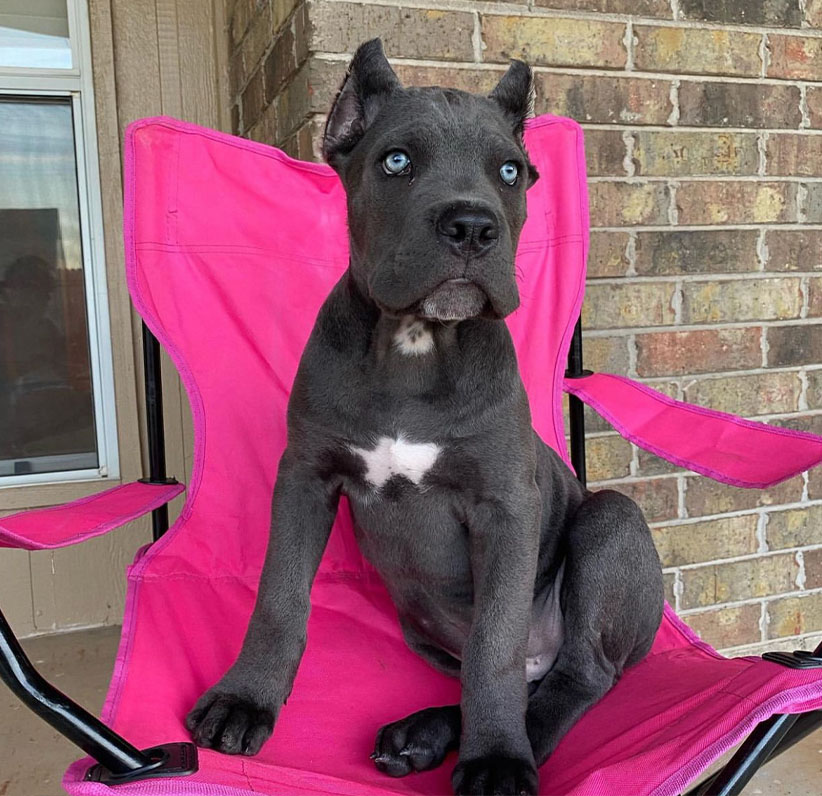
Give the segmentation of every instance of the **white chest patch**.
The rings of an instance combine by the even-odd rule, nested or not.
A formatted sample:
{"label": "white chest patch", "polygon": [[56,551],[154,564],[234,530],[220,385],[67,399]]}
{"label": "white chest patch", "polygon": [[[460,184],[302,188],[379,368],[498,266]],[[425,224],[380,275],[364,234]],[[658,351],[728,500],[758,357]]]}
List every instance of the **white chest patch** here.
{"label": "white chest patch", "polygon": [[394,344],[401,353],[410,356],[418,356],[430,352],[434,346],[434,338],[428,323],[412,315],[406,315],[401,320],[394,337]]}
{"label": "white chest patch", "polygon": [[350,446],[351,451],[361,456],[366,465],[367,471],[365,477],[367,481],[376,487],[381,488],[392,477],[396,475],[404,476],[417,485],[435,463],[441,448],[433,443],[411,443],[401,436],[396,439],[381,436],[376,446],[371,450]]}

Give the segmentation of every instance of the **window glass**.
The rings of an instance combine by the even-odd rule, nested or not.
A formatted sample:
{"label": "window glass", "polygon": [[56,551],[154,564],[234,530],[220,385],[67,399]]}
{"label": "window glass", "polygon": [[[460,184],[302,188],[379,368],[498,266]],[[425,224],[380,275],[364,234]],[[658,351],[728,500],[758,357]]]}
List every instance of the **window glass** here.
{"label": "window glass", "polygon": [[98,467],[90,367],[76,161],[71,99],[65,97],[50,99],[16,98],[0,96],[0,476]]}
{"label": "window glass", "polygon": [[60,69],[72,69],[72,57],[69,39],[67,0],[0,0],[0,67],[14,67]]}

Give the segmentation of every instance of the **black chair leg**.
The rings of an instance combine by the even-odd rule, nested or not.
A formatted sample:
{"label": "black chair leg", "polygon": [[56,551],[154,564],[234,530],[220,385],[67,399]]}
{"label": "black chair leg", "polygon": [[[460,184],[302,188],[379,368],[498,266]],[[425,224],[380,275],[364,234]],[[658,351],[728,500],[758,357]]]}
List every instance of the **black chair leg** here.
{"label": "black chair leg", "polygon": [[0,679],[34,712],[70,741],[100,763],[89,770],[86,778],[113,784],[160,776],[176,776],[190,774],[197,770],[197,749],[191,743],[169,744],[143,751],[136,748],[49,683],[36,671],[22,649],[4,616],[0,610]]}

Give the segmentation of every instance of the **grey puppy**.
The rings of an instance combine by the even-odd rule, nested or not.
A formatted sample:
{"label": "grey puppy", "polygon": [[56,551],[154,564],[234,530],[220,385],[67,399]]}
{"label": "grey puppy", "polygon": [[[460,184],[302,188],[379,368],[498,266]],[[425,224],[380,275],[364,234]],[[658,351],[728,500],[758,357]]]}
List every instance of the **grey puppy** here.
{"label": "grey puppy", "polygon": [[531,69],[515,60],[489,97],[443,88],[402,88],[377,39],[359,47],[329,117],[323,143],[325,157],[340,176],[347,193],[351,265],[323,304],[299,367],[288,408],[288,445],[280,463],[272,504],[271,535],[256,604],[241,653],[226,675],[200,698],[186,721],[197,744],[227,753],[255,754],[270,735],[278,712],[288,696],[305,644],[310,590],[342,493],[349,497],[360,549],[381,575],[396,605],[408,645],[433,665],[462,679],[462,703],[424,710],[379,729],[374,756],[377,768],[395,777],[439,766],[450,749],[460,748],[452,780],[457,794],[533,794],[538,786],[537,770],[572,725],[615,684],[623,670],[647,654],[661,619],[663,596],[660,564],[646,523],[636,503],[614,491],[587,492],[557,455],[534,432],[512,342],[503,318],[519,306],[513,259],[526,213],[526,191],[537,178],[521,138],[531,96]]}

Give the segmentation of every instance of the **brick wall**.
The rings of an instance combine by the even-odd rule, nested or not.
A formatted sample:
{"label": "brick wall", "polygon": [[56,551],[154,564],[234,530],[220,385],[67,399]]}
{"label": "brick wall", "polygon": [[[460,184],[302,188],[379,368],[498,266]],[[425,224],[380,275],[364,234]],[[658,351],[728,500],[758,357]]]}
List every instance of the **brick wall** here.
{"label": "brick wall", "polygon": [[[536,69],[537,111],[565,114],[580,120],[586,131],[593,231],[584,319],[587,366],[636,377],[673,396],[782,425],[822,432],[822,79],[822,0],[543,0],[503,3],[474,0],[419,0],[415,3],[276,0],[228,0],[234,51],[231,77],[236,131],[308,159],[316,158],[322,122],[352,51],[362,40],[380,34],[401,78],[408,83],[451,85],[475,91],[489,91],[511,57],[525,58]],[[629,445],[594,415],[589,415],[589,470],[594,482],[616,487],[637,499],[649,518],[665,568],[668,597],[689,623],[714,645],[737,652],[808,645],[822,629],[822,471],[799,477],[763,493],[729,488],[689,474]]]}

